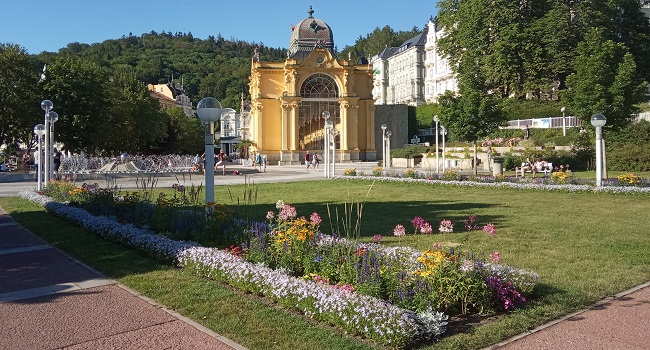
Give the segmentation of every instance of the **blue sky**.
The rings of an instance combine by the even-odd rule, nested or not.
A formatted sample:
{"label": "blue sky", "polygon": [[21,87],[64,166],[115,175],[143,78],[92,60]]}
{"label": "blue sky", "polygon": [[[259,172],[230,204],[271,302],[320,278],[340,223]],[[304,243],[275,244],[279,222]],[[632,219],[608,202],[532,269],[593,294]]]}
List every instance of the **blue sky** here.
{"label": "blue sky", "polygon": [[321,1],[278,0],[274,1],[239,0],[181,1],[162,0],[156,1],[126,0],[14,0],[3,4],[3,17],[0,23],[0,43],[13,43],[22,46],[31,54],[37,54],[43,51],[56,51],[72,42],[91,44],[109,39],[116,39],[131,33],[138,36],[151,31],[191,32],[195,38],[205,39],[210,35],[220,34],[227,39],[233,38],[263,44],[273,47],[288,47],[291,26],[308,16],[307,11],[311,4],[314,10],[314,16],[328,23],[333,31],[335,44],[340,50],[348,45],[352,45],[357,37],[371,32],[374,28],[389,25],[396,30],[410,30],[414,25],[421,29],[432,15],[436,14],[436,1],[417,0]]}

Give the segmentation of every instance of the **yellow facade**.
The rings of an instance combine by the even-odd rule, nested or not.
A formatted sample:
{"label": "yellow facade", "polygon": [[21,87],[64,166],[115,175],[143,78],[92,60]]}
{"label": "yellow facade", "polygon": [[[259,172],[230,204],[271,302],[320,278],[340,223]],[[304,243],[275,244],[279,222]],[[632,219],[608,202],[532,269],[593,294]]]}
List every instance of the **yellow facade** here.
{"label": "yellow facade", "polygon": [[[376,160],[374,124],[374,101],[372,97],[373,72],[372,67],[367,64],[354,65],[351,61],[335,58],[330,49],[316,46],[308,52],[302,49],[302,58],[297,54],[283,62],[260,62],[253,58],[250,80],[251,107],[250,138],[256,145],[257,151],[266,155],[271,164],[296,164],[302,161],[306,152],[316,153],[322,156],[324,148],[324,121],[322,111],[329,111],[335,128],[339,133],[336,139],[337,161]],[[316,27],[310,13],[312,29]]]}
{"label": "yellow facade", "polygon": [[272,164],[297,164],[303,160],[306,152],[323,155],[325,120],[322,116],[324,111],[329,111],[331,121],[338,132],[336,139],[337,161],[376,160],[374,101],[372,97],[373,69],[369,64],[355,64],[351,61],[337,58],[332,54],[334,43],[332,31],[326,23],[312,16],[314,11],[309,7],[309,17],[293,26],[287,58],[284,62],[259,62],[256,54],[252,61],[250,83],[251,103],[249,137],[255,144],[258,152],[264,153]]}

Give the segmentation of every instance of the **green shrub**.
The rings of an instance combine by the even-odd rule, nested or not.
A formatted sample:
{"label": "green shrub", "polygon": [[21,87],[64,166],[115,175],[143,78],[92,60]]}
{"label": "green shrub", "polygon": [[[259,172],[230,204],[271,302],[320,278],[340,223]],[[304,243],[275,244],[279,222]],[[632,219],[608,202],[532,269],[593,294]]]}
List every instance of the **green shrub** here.
{"label": "green shrub", "polygon": [[424,153],[430,152],[432,148],[430,147],[418,145],[410,145],[404,148],[392,149],[391,152],[391,158],[422,158]]}
{"label": "green shrub", "polygon": [[632,144],[620,145],[620,144],[614,147],[608,147],[607,158],[608,167],[610,170],[625,171],[650,171],[650,154],[647,150],[647,146],[643,146]]}

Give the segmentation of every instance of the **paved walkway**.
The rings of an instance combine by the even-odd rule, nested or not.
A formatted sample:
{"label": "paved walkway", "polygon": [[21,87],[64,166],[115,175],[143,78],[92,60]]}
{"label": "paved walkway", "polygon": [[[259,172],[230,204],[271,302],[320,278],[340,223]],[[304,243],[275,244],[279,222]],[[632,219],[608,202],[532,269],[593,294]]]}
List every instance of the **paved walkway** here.
{"label": "paved walkway", "polygon": [[16,223],[0,208],[0,349],[183,349],[246,349],[241,346],[143,297],[64,254],[46,243]]}

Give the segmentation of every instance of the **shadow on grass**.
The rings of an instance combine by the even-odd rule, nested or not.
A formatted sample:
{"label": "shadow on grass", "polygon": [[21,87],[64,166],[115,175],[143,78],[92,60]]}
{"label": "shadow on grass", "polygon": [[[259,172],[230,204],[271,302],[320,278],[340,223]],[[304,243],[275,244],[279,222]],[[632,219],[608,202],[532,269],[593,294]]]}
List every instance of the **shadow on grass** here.
{"label": "shadow on grass", "polygon": [[[376,234],[393,236],[393,230],[398,223],[404,225],[409,235],[414,232],[410,221],[416,216],[420,216],[430,223],[436,234],[441,220],[452,220],[455,225],[455,232],[465,232],[463,220],[467,219],[469,215],[475,215],[488,208],[500,206],[497,204],[477,203],[449,200],[444,201],[408,201],[374,202],[370,201],[363,203],[363,209],[361,215],[361,238],[369,238]],[[313,202],[299,202],[297,203],[287,203],[296,207],[298,215],[308,217],[314,212],[318,213],[323,220],[321,230],[325,233],[330,234],[336,226],[338,217],[339,227],[346,216],[345,204],[329,204],[329,215],[327,203]],[[246,219],[253,221],[265,221],[266,213],[270,210],[276,211],[275,206],[271,204],[257,204],[233,206],[237,213],[247,213]],[[479,215],[476,224],[482,225],[489,223],[498,225],[505,221],[505,215]],[[355,203],[352,207],[352,223],[356,225],[357,207]]]}

